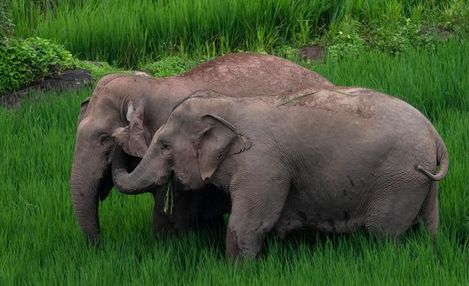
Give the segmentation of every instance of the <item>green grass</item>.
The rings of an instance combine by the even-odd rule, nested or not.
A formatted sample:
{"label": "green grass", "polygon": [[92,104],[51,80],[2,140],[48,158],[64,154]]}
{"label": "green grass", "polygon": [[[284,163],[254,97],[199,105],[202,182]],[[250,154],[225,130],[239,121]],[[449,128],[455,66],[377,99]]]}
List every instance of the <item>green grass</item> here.
{"label": "green grass", "polygon": [[[238,50],[261,51],[271,51],[274,47],[284,44],[299,46],[310,44],[313,39],[326,32],[331,25],[338,29],[341,21],[348,17],[364,24],[395,26],[403,23],[406,18],[410,18],[415,22],[424,22],[431,26],[438,19],[429,15],[441,15],[438,20],[451,28],[455,25],[465,28],[469,25],[464,13],[458,11],[469,11],[468,6],[463,0],[454,1],[450,0],[435,1],[417,0],[410,1],[398,0],[296,0],[233,0],[229,1],[219,0],[140,0],[136,1],[120,0],[40,0],[14,0],[12,4],[12,14],[15,25],[15,35],[21,37],[37,36],[55,40],[82,59],[100,60],[127,66],[137,66],[140,62],[174,53],[220,54]],[[47,3],[40,6],[38,2]]]}
{"label": "green grass", "polygon": [[337,85],[348,86],[358,85],[379,90],[404,99],[432,119],[436,119],[440,110],[447,109],[469,112],[469,82],[468,78],[469,64],[469,42],[452,41],[437,46],[436,51],[419,51],[413,50],[398,56],[392,56],[386,53],[378,52],[367,52],[364,56],[347,58],[338,63],[332,63],[325,65],[309,65],[308,67],[320,73]]}
{"label": "green grass", "polygon": [[0,285],[222,285],[414,285],[469,285],[469,247],[467,218],[469,202],[468,175],[469,163],[469,84],[463,81],[469,66],[469,44],[453,42],[439,46],[435,53],[413,52],[396,58],[380,53],[367,53],[355,58],[313,67],[337,84],[369,87],[388,92],[410,102],[429,116],[446,143],[450,156],[450,171],[440,185],[440,229],[437,246],[434,250],[429,236],[422,231],[409,231],[401,241],[396,243],[385,239],[373,238],[364,233],[336,236],[332,235],[299,233],[283,242],[271,236],[268,241],[266,256],[255,263],[249,263],[241,269],[233,269],[225,260],[223,254],[224,243],[222,238],[206,233],[189,235],[170,239],[157,240],[152,236],[151,223],[152,195],[126,196],[114,191],[101,205],[100,211],[103,239],[98,249],[88,245],[79,230],[73,214],[69,191],[70,172],[74,145],[76,122],[81,100],[89,95],[90,91],[57,95],[48,94],[38,101],[25,102],[19,109],[11,111],[0,109],[0,187]]}

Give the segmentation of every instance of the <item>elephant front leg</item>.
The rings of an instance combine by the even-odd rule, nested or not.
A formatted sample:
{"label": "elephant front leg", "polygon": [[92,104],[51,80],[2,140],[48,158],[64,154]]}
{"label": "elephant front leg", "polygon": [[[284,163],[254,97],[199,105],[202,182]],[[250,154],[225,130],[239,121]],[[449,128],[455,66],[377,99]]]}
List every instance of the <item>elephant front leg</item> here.
{"label": "elephant front leg", "polygon": [[235,188],[232,193],[232,208],[226,235],[226,257],[236,260],[250,259],[259,257],[261,253],[265,236],[271,231],[281,215],[289,189],[289,182],[283,179],[276,178],[263,182],[259,182],[257,177],[257,181],[253,179],[249,185],[245,179],[243,180],[248,185],[241,188]]}
{"label": "elephant front leg", "polygon": [[201,230],[208,231],[213,234],[220,235],[220,237],[225,229],[225,221],[223,215],[229,213],[231,208],[231,200],[228,194],[224,193],[222,190],[216,189],[213,187],[208,187],[203,190],[204,195],[199,198],[200,202],[197,208],[199,211],[197,215],[197,224],[196,226],[197,230]]}

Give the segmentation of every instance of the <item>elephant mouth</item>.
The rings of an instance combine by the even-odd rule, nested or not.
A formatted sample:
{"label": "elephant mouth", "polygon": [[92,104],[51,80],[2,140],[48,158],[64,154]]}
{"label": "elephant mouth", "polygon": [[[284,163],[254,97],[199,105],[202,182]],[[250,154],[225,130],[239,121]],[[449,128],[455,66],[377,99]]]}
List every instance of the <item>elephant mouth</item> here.
{"label": "elephant mouth", "polygon": [[104,201],[108,196],[113,186],[114,186],[112,176],[112,171],[111,165],[108,165],[104,172],[102,176],[98,181],[98,193],[100,201]]}
{"label": "elephant mouth", "polygon": [[190,180],[189,176],[188,176],[183,173],[172,171],[170,171],[168,178],[169,180],[169,178],[177,180],[181,185],[183,188],[183,190],[189,190],[190,188]]}
{"label": "elephant mouth", "polygon": [[173,172],[171,171],[168,177],[167,183],[163,186],[160,189],[165,192],[164,201],[164,212],[172,214],[174,206],[174,202],[173,183]]}
{"label": "elephant mouth", "polygon": [[179,177],[175,175],[175,172],[171,170],[168,170],[165,175],[163,175],[160,179],[160,181],[157,181],[155,185],[160,186],[164,189],[165,189],[169,186],[168,185],[173,183],[173,180],[177,180],[180,182],[181,182]]}

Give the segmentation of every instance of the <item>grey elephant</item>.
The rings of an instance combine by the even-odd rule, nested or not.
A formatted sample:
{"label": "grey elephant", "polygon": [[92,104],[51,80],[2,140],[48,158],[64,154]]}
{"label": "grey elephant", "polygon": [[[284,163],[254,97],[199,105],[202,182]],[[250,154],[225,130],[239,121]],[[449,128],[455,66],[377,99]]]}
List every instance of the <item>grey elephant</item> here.
{"label": "grey elephant", "polygon": [[[130,174],[122,157],[113,162],[113,176],[116,187],[128,193],[160,186],[174,176],[185,188],[187,193],[211,185],[230,198],[231,204],[230,216],[226,236],[226,252],[229,257],[258,257],[266,234],[273,231],[282,238],[291,231],[304,228],[334,233],[347,233],[363,228],[376,235],[398,237],[411,226],[422,220],[429,232],[436,234],[438,227],[438,181],[444,177],[448,169],[448,157],[445,145],[432,124],[417,110],[402,100],[365,88],[336,88],[326,89],[311,88],[272,97],[232,98],[212,92],[199,92],[187,98],[177,105],[166,123],[155,135],[142,161]],[[437,175],[431,173],[440,165]]]}
{"label": "grey elephant", "polygon": [[[71,175],[71,192],[74,210],[79,226],[86,236],[92,240],[97,238],[100,230],[98,215],[99,200],[105,200],[113,186],[111,175],[110,160],[111,153],[116,143],[112,133],[120,134],[116,138],[125,145],[125,152],[134,159],[128,162],[130,168],[137,164],[145,152],[154,134],[167,119],[174,105],[188,94],[201,89],[212,89],[234,97],[243,96],[249,91],[252,96],[269,94],[273,92],[312,85],[317,86],[333,86],[330,82],[318,74],[291,62],[274,56],[259,54],[232,54],[211,60],[180,75],[163,78],[149,78],[118,74],[114,74],[103,77],[97,84],[91,97],[82,103],[78,121],[75,150]],[[212,209],[205,206],[216,204],[221,207],[230,203],[210,189],[187,196],[180,197],[177,183],[175,183],[174,209],[172,215],[167,215],[164,211],[164,196],[161,192],[155,193],[155,204],[153,216],[155,233],[160,234],[188,230],[196,219],[207,220],[212,218],[221,223],[222,217],[215,218],[203,210]]]}

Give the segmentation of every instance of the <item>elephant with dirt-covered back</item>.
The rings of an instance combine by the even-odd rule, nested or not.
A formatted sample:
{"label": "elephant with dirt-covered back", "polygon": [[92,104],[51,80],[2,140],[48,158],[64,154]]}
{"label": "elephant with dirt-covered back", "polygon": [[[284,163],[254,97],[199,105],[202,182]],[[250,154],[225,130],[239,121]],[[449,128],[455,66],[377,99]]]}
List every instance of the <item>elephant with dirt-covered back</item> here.
{"label": "elephant with dirt-covered back", "polygon": [[[103,77],[98,83],[91,97],[82,103],[78,121],[75,150],[71,175],[71,191],[74,210],[79,226],[86,236],[93,240],[97,238],[100,230],[98,215],[99,200],[104,200],[108,195],[113,185],[111,176],[110,159],[111,153],[116,143],[112,133],[120,134],[116,137],[125,147],[124,151],[134,159],[129,164],[129,168],[138,163],[143,156],[154,134],[167,119],[173,107],[188,94],[203,89],[212,89],[234,97],[245,96],[265,95],[274,92],[313,85],[329,87],[334,86],[323,77],[294,63],[274,56],[259,54],[232,54],[214,59],[177,76],[162,78],[148,78],[119,74],[114,74]],[[174,205],[171,216],[164,212],[164,196],[161,192],[155,193],[154,228],[157,234],[189,229],[195,220],[211,220],[222,221],[221,217],[216,218],[206,209],[229,208],[228,202],[211,189],[180,198],[177,183],[174,185]]]}
{"label": "elephant with dirt-covered back", "polygon": [[[226,238],[226,250],[229,257],[257,257],[260,253],[265,235],[272,231],[281,237],[296,229],[304,228],[334,233],[347,233],[363,228],[374,234],[397,237],[421,219],[429,232],[435,234],[438,228],[438,181],[444,177],[448,169],[448,156],[444,143],[431,123],[417,110],[402,100],[365,88],[336,88],[325,89],[310,88],[278,96],[232,98],[212,92],[199,92],[182,101],[174,110],[165,125],[157,132],[140,164],[130,174],[121,155],[113,163],[113,175],[115,186],[128,193],[161,186],[173,178],[184,186],[187,194],[212,185],[232,202]],[[437,174],[433,174],[439,164],[440,168]]]}

